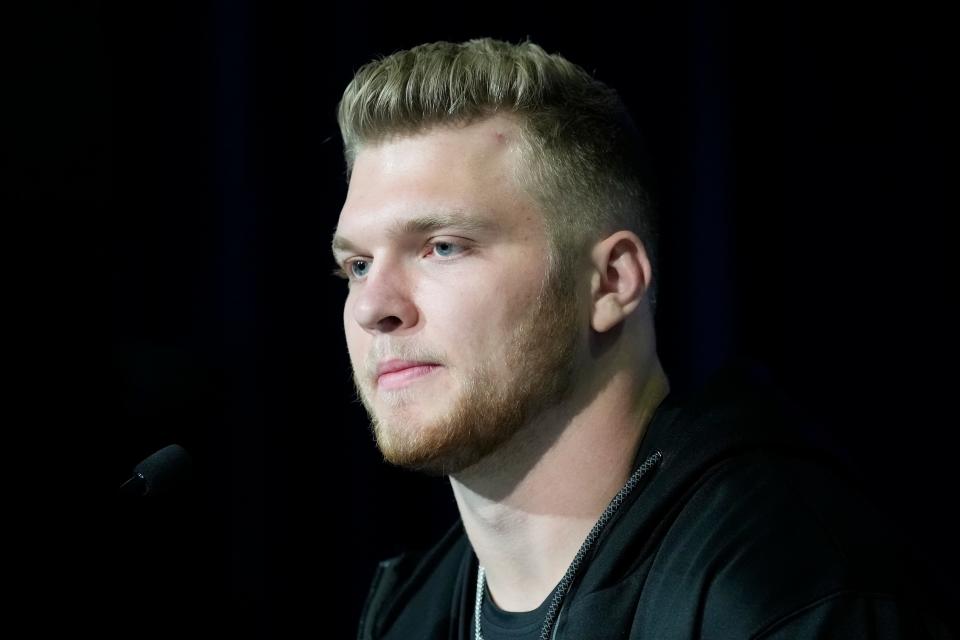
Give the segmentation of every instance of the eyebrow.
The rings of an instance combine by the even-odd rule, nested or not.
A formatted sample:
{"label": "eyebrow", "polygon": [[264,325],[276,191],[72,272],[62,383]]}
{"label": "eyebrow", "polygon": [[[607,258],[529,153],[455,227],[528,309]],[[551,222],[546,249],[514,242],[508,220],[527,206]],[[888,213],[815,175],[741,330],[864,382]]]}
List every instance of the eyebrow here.
{"label": "eyebrow", "polygon": [[[430,214],[397,221],[388,228],[387,235],[391,237],[428,233],[445,228],[454,228],[470,232],[480,232],[494,230],[499,226],[494,221],[474,216],[461,212],[451,212],[453,213]],[[331,248],[334,255],[344,252],[360,252],[359,248],[346,238],[335,233],[332,240]]]}

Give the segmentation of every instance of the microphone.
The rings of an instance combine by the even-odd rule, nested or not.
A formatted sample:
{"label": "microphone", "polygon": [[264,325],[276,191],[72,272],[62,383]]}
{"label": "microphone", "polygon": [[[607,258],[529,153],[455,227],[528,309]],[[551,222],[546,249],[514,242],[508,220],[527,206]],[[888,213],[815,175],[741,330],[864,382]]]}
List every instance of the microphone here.
{"label": "microphone", "polygon": [[182,447],[176,444],[171,444],[155,452],[136,465],[133,471],[133,476],[120,486],[121,495],[135,496],[159,495],[173,491],[183,484],[189,475],[191,464],[190,456]]}

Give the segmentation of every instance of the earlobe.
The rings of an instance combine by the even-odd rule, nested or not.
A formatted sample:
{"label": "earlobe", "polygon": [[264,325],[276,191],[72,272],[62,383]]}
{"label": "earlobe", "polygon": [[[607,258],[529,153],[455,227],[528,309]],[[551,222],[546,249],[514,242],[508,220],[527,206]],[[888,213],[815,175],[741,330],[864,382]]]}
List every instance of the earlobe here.
{"label": "earlobe", "polygon": [[607,332],[621,322],[625,315],[622,308],[619,306],[613,296],[609,295],[605,295],[596,301],[591,321],[592,328],[599,333]]}

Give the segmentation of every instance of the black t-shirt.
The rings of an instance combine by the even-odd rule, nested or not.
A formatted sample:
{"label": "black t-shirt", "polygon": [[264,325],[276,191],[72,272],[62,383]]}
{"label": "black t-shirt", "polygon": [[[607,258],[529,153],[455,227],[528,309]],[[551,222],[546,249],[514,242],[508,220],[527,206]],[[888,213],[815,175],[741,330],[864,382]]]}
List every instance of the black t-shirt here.
{"label": "black t-shirt", "polygon": [[[485,590],[481,613],[481,631],[484,640],[539,640],[540,632],[556,590],[556,587],[545,599],[539,607],[531,611],[525,612],[508,612],[499,608],[491,598],[489,589]],[[475,618],[471,623],[470,637],[475,638]]]}

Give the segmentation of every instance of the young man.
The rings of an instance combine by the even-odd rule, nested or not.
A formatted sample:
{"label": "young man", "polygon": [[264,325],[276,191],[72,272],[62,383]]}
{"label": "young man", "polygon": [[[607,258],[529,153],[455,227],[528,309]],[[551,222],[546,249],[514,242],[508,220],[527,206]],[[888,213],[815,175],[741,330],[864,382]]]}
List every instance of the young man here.
{"label": "young man", "polygon": [[449,476],[462,520],[428,554],[402,556],[380,564],[361,622],[360,638],[700,638],[918,637],[937,626],[911,602],[879,520],[829,461],[792,434],[762,388],[742,376],[720,380],[692,401],[675,400],[657,354],[654,328],[655,224],[642,179],[642,146],[617,95],[578,67],[533,45],[479,40],[462,44],[436,43],[404,51],[362,67],[344,94],[339,113],[350,183],[333,242],[334,255],[349,286],[343,321],[356,385],[384,457],[393,464]]}

